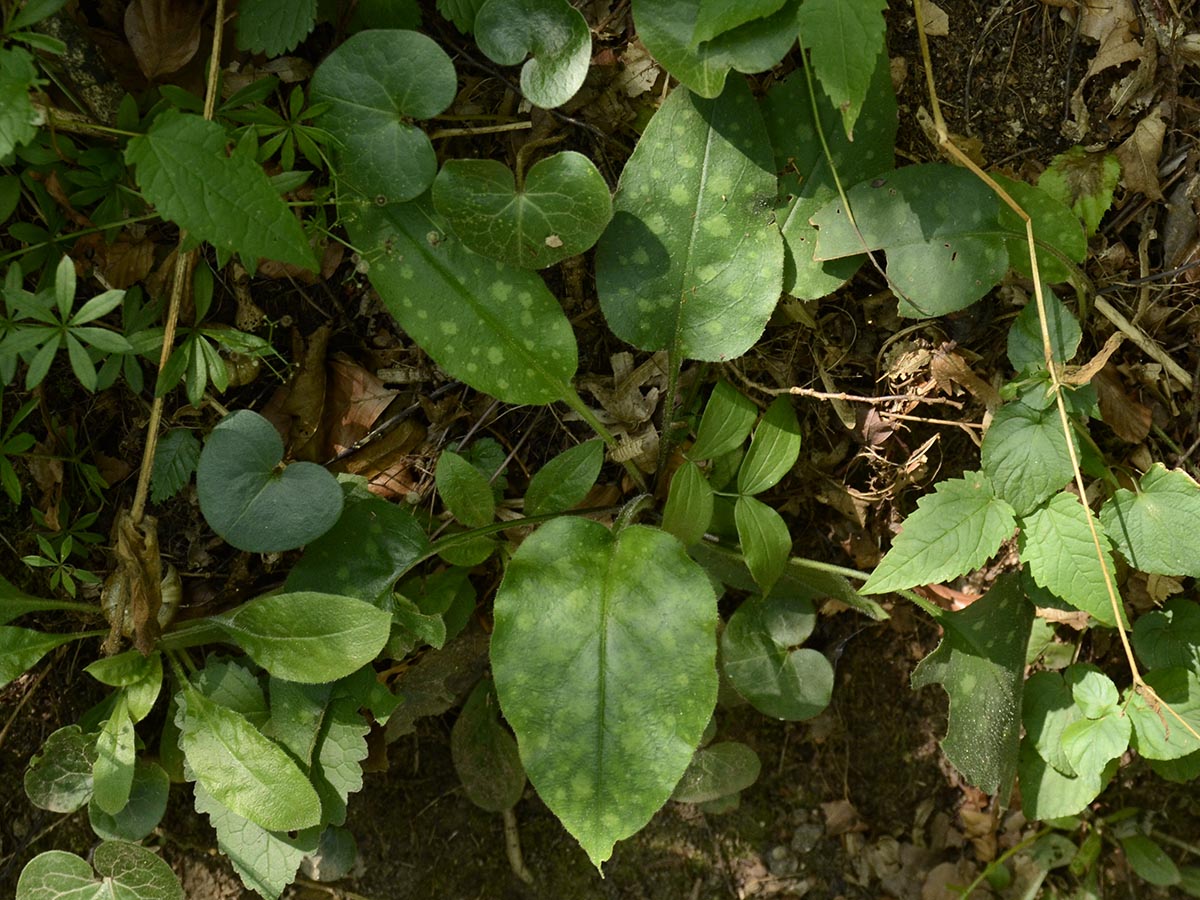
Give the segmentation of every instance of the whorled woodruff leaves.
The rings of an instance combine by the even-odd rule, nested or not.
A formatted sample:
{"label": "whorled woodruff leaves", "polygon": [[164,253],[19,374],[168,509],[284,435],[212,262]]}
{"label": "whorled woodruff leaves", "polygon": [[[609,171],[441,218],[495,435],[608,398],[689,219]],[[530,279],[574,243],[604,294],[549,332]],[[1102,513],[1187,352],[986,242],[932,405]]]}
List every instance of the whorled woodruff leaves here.
{"label": "whorled woodruff leaves", "polygon": [[770,145],[760,112],[743,79],[733,79],[718,98],[709,101],[679,87],[654,116],[625,167],[615,199],[615,216],[597,246],[596,271],[597,289],[606,320],[616,336],[644,350],[668,350],[684,358],[716,361],[733,358],[747,351],[761,335],[782,290],[783,250],[773,210],[777,187]]}

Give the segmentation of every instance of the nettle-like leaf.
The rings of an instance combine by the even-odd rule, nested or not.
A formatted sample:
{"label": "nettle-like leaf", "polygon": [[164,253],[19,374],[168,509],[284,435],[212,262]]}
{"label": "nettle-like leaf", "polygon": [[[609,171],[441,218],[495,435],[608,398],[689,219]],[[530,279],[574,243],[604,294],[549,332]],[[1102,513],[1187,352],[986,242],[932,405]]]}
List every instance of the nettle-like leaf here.
{"label": "nettle-like leaf", "polygon": [[529,169],[520,188],[515,185],[513,171],[495,160],[448,159],[434,180],[432,194],[433,204],[465,246],[482,255],[525,268],[541,269],[593,247],[612,217],[612,202],[607,183],[588,157],[570,150],[540,160]]}
{"label": "nettle-like leaf", "polygon": [[887,5],[886,0],[806,0],[799,9],[798,20],[801,43],[809,52],[814,72],[823,91],[841,112],[845,135],[851,136],[868,90],[868,86],[879,56],[883,52],[885,25],[881,14]]}
{"label": "nettle-like leaf", "polygon": [[713,459],[741,446],[750,433],[758,416],[758,408],[752,401],[727,382],[723,381],[717,383],[710,396],[697,431],[697,440],[688,451],[688,458],[696,460]]}
{"label": "nettle-like leaf", "polygon": [[225,417],[212,431],[200,457],[197,473],[197,492],[202,514],[215,532],[238,549],[257,553],[278,552],[296,548],[322,535],[336,523],[342,511],[343,496],[335,477],[320,465],[298,461],[280,470],[284,447],[272,424],[251,410],[238,410]]}
{"label": "nettle-like leaf", "polygon": [[[1040,275],[1043,281],[1053,283],[1069,281],[1072,276],[1072,268],[1060,258],[1060,254],[1075,263],[1083,262],[1087,249],[1087,240],[1078,217],[1065,205],[1046,192],[1026,183],[1012,180],[993,172],[993,177],[1031,218]],[[1025,225],[1008,204],[1001,204],[999,225],[1012,233],[1007,241],[1010,263],[1015,271],[1032,278]]]}
{"label": "nettle-like leaf", "polygon": [[746,564],[760,591],[768,593],[785,571],[792,544],[792,539],[786,524],[775,509],[751,496],[737,496],[734,507],[735,524]]}
{"label": "nettle-like leaf", "polygon": [[714,492],[708,481],[693,462],[685,461],[676,471],[672,477],[667,500],[663,512],[662,529],[679,539],[686,547],[695,544],[702,539],[712,520],[714,504]]}
{"label": "nettle-like leaf", "polygon": [[88,803],[88,818],[94,832],[103,840],[139,841],[151,833],[158,825],[166,811],[170,781],[164,769],[156,763],[145,759],[137,759],[127,804],[114,814],[108,814],[101,809],[94,798]]}
{"label": "nettle-like leaf", "polygon": [[615,842],[638,831],[667,800],[689,763],[715,705],[717,685],[715,665],[717,609],[710,581],[672,536],[644,526],[631,525],[615,534],[593,520],[561,517],[529,536],[511,559],[495,601],[495,627],[491,642],[492,667],[502,711],[517,735],[522,764],[538,793],[598,866],[609,857]]}
{"label": "nettle-like leaf", "polygon": [[[702,33],[706,26],[700,17],[707,0],[634,0],[632,7],[638,36],[655,59],[682,83],[702,97],[713,98],[721,94],[730,68],[748,73],[769,70],[786,55],[796,41],[796,12],[800,5],[799,0],[788,0],[771,15],[753,19],[731,30],[721,32],[710,40],[694,41],[699,24]],[[730,10],[735,10],[743,4],[718,4]]]}
{"label": "nettle-like leaf", "polygon": [[979,299],[999,281],[1010,265],[1004,235],[998,227],[999,201],[986,185],[967,170],[947,164],[934,163],[909,166],[851,187],[846,193],[854,218],[852,223],[839,197],[810,217],[819,230],[814,258],[821,261],[856,255],[868,250],[886,250],[888,279],[900,293],[899,313],[904,316],[935,316],[962,309]]}
{"label": "nettle-like leaf", "polygon": [[997,793],[1006,804],[1017,770],[1021,731],[1021,710],[1026,648],[1035,611],[1025,597],[1016,574],[1007,574],[1000,577],[986,595],[959,612],[942,612],[935,617],[944,630],[943,641],[914,670],[911,681],[914,688],[940,683],[951,698],[947,735],[941,745],[948,759],[976,786],[989,793]]}
{"label": "nettle-like leaf", "polygon": [[758,494],[771,488],[783,478],[796,462],[801,444],[801,436],[796,414],[788,397],[780,396],[771,403],[754,433],[754,437],[738,472],[737,481],[738,492],[744,495]]}
{"label": "nettle-like leaf", "polygon": [[283,55],[296,47],[312,30],[316,22],[317,0],[241,0],[236,20],[238,49],[273,57]]}
{"label": "nettle-like leaf", "polygon": [[276,677],[309,684],[330,682],[350,674],[377,655],[387,642],[391,621],[390,615],[370,603],[351,597],[309,592],[264,595],[228,612],[212,620],[259,665]]}
{"label": "nettle-like leaf", "polygon": [[1065,776],[1042,759],[1029,743],[1025,742],[1021,747],[1018,767],[1022,806],[1026,815],[1039,819],[1048,819],[1078,814],[1090,804],[1110,782],[1119,765],[1119,760],[1112,760],[1101,773],[1089,772],[1076,776]]}
{"label": "nettle-like leaf", "polygon": [[572,98],[582,85],[588,69],[591,53],[591,34],[584,16],[565,0],[486,0],[474,18],[474,32],[479,49],[493,61],[502,65],[515,65],[532,56],[522,67],[520,81],[521,93],[534,105],[547,109],[562,105]]}
{"label": "nettle-like leaf", "polygon": [[594,439],[569,448],[548,461],[531,479],[524,498],[524,510],[526,517],[559,512],[572,508],[584,500],[595,483],[604,462],[604,449],[602,440]]}
{"label": "nettle-like leaf", "polygon": [[184,900],[183,890],[170,866],[152,850],[130,843],[118,841],[105,841],[96,848],[89,862],[71,853],[55,850],[39,854],[26,865],[17,883],[16,900],[49,900],[53,898],[69,898],[73,900]]}
{"label": "nettle-like leaf", "polygon": [[772,15],[784,6],[785,0],[744,0],[736,5],[719,0],[700,0],[691,42],[698,45],[756,19]]}
{"label": "nettle-like leaf", "polygon": [[148,131],[129,140],[125,155],[128,163],[134,166],[137,182],[147,200],[155,206],[160,215],[222,250],[234,252],[251,261],[263,257],[316,270],[316,259],[298,219],[288,208],[249,149],[239,143],[230,154],[225,151],[230,138],[221,124],[168,108],[156,117]]}
{"label": "nettle-like leaf", "polygon": [[513,807],[520,800],[525,788],[526,778],[514,737],[498,722],[499,707],[490,681],[481,681],[468,698],[451,731],[451,750],[455,769],[471,802],[488,812],[503,812]]}
{"label": "nettle-like leaf", "polygon": [[96,757],[96,735],[85,735],[78,725],[70,725],[53,732],[45,741],[40,752],[33,756],[24,775],[24,791],[35,806],[56,813],[72,813],[89,801],[93,792],[93,767]]}
{"label": "nettle-like leaf", "polygon": [[596,265],[597,290],[608,325],[623,340],[645,350],[665,350],[690,359],[723,360],[741,355],[760,337],[780,295],[783,265],[782,244],[772,210],[776,189],[770,145],[762,118],[745,82],[735,78],[716,100],[705,100],[682,88],[675,91],[655,114],[622,173],[615,201],[616,215],[598,243]]}
{"label": "nettle-like leaf", "polygon": [[672,794],[672,800],[685,803],[703,803],[736,794],[754,784],[757,780],[761,770],[761,763],[757,754],[747,745],[734,741],[713,744],[697,750],[691,763]]}
{"label": "nettle-like leaf", "polygon": [[[1019,544],[1021,560],[1029,566],[1030,573],[1036,583],[1075,608],[1087,612],[1102,624],[1114,628],[1116,624],[1100,560],[1097,555],[1088,522],[1093,513],[1073,495],[1065,492],[1057,494],[1045,505],[1022,518]],[[1107,539],[1099,522],[1093,522],[1100,535],[1104,559],[1103,564],[1111,574],[1115,571]]]}
{"label": "nettle-like leaf", "polygon": [[495,498],[489,480],[470,462],[453,451],[446,450],[440,455],[435,474],[435,479],[438,493],[445,505],[458,520],[469,527],[482,527],[492,522],[495,515]]}
{"label": "nettle-like leaf", "polygon": [[77,634],[54,634],[7,625],[0,627],[0,687],[5,686],[31,668],[50,650],[79,638]]}
{"label": "nettle-like leaf", "polygon": [[1120,178],[1121,168],[1117,157],[1113,153],[1091,152],[1080,146],[1075,146],[1053,158],[1038,180],[1038,187],[1061,202],[1068,205],[1083,223],[1088,237],[1094,235],[1103,216],[1111,206],[1114,192]]}
{"label": "nettle-like leaf", "polygon": [[1062,734],[1067,727],[1082,718],[1083,714],[1075,702],[1070,688],[1058,672],[1042,671],[1033,674],[1026,680],[1023,693],[1022,718],[1026,733],[1026,743],[1034,748],[1038,755],[1064,776],[1072,777],[1077,774],[1062,746]]}
{"label": "nettle-like leaf", "polygon": [[[813,260],[817,231],[809,218],[838,195],[834,171],[844,185],[853,184],[894,169],[894,148],[897,125],[896,105],[887,54],[880,54],[856,123],[853,143],[846,137],[841,113],[820,90],[810,97],[804,71],[798,71],[771,86],[760,103],[774,151],[776,169],[780,177],[777,217],[786,248],[783,290],[790,295],[806,299],[824,297],[847,281],[866,259],[864,254],[825,261]],[[828,157],[817,132],[818,121],[828,149]]]}
{"label": "nettle-like leaf", "polygon": [[[1031,298],[1010,327],[1007,338],[1007,354],[1010,362],[1017,372],[1045,369],[1045,356],[1038,310],[1036,301]],[[1044,286],[1044,303],[1053,359],[1059,363],[1065,363],[1074,357],[1082,337],[1082,332],[1077,320],[1057,296]]]}
{"label": "nettle-like leaf", "polygon": [[475,255],[448,233],[425,202],[379,207],[344,205],[338,208],[351,238],[370,265],[369,277],[396,322],[449,374],[476,389],[514,404],[545,404],[576,395],[570,383],[578,364],[575,336],[561,306],[537,274]]}
{"label": "nettle-like leaf", "polygon": [[[1056,406],[1037,409],[1016,400],[998,409],[984,437],[981,448],[981,469],[992,481],[996,496],[1008,502],[1018,515],[1026,515],[1069,482],[1073,473],[1071,458]],[[1078,442],[1073,432],[1071,438],[1078,454]]]}
{"label": "nettle-like leaf", "polygon": [[776,718],[793,721],[809,719],[823,711],[830,702],[833,685],[833,668],[824,655],[814,649],[798,647],[810,635],[816,621],[815,610],[810,600],[777,591],[767,598],[755,595],[745,600],[730,619],[721,639],[723,669],[734,688],[760,712]]}
{"label": "nettle-like leaf", "polygon": [[174,496],[189,482],[196,469],[201,453],[201,443],[190,429],[177,428],[162,436],[157,444],[151,477],[151,501],[159,503]]}
{"label": "nettle-like leaf", "polygon": [[[1200,750],[1200,742],[1182,726],[1172,713],[1156,703],[1152,705],[1143,694],[1135,693],[1126,708],[1134,729],[1132,745],[1143,758],[1154,760],[1176,760]],[[1180,667],[1170,667],[1145,673],[1144,678],[1162,700],[1187,722],[1193,730],[1200,731],[1200,673]]]}
{"label": "nettle-like leaf", "polygon": [[1118,551],[1138,570],[1148,573],[1200,577],[1200,549],[1196,537],[1200,532],[1200,486],[1181,470],[1168,470],[1160,463],[1156,463],[1142,476],[1137,493],[1121,488],[1101,508],[1100,519]]}
{"label": "nettle-like leaf", "polygon": [[37,80],[37,72],[31,55],[21,47],[8,46],[0,49],[0,157],[7,157],[17,147],[33,139],[37,133],[41,118],[33,106],[28,93]]}
{"label": "nettle-like leaf", "polygon": [[454,99],[457,89],[457,76],[450,58],[431,38],[410,30],[372,30],[356,33],[330,54],[314,73],[311,85],[311,101],[330,104],[316,122],[338,140],[338,188],[383,204],[408,201],[422,194],[431,185],[437,170],[436,154],[424,131],[407,120],[432,118],[444,111]]}
{"label": "nettle-like leaf", "polygon": [[980,472],[965,473],[962,478],[945,480],[936,485],[934,493],[920,498],[917,509],[906,520],[903,530],[893,541],[892,547],[861,589],[862,593],[879,593],[925,584],[941,582],[979,567],[998,550],[1002,542],[1013,534],[1016,524],[1014,511],[1007,502],[997,497],[989,479]]}
{"label": "nettle-like leaf", "polygon": [[1138,656],[1148,669],[1154,669],[1180,666],[1200,671],[1200,605],[1182,597],[1170,598],[1161,610],[1152,611],[1138,618],[1133,628],[1133,644]]}

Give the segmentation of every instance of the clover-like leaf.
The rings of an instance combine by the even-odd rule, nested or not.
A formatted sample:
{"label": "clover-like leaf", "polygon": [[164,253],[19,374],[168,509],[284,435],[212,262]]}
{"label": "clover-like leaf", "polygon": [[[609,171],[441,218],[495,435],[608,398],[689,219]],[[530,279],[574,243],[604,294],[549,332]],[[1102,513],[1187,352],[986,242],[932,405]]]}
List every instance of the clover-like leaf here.
{"label": "clover-like leaf", "polygon": [[524,511],[527,516],[531,516],[560,512],[575,506],[584,500],[595,483],[603,464],[604,456],[603,442],[596,439],[569,448],[548,461],[531,479],[524,498]]}
{"label": "clover-like leaf", "polygon": [[532,56],[522,68],[520,78],[521,91],[530,102],[542,108],[558,107],[571,99],[582,85],[588,69],[591,53],[591,34],[584,16],[565,0],[487,0],[475,15],[474,28],[477,45],[490,59],[502,65],[515,65]]}
{"label": "clover-like leaf", "polygon": [[338,187],[384,204],[407,201],[422,194],[433,181],[437,168],[436,154],[424,131],[407,120],[429,118],[443,112],[455,98],[458,82],[451,58],[432,39],[412,30],[370,30],[356,33],[329,55],[314,73],[311,86],[311,101],[330,104],[316,121],[339,142]]}
{"label": "clover-like leaf", "polygon": [[308,462],[298,462],[280,469],[284,446],[273,426],[260,415],[248,410],[237,410],[221,421],[213,430],[202,452],[197,470],[197,492],[202,513],[213,530],[236,548],[257,553],[278,552],[296,548],[322,535],[334,525],[342,512],[343,494],[334,476],[322,467]]}
{"label": "clover-like leaf", "polygon": [[675,538],[653,528],[631,524],[615,534],[596,521],[560,517],[528,537],[512,557],[496,597],[490,658],[503,714],[516,733],[522,763],[537,792],[598,865],[608,858],[615,842],[638,831],[666,801],[689,764],[716,702],[716,601],[708,579]]}
{"label": "clover-like leaf", "polygon": [[16,888],[16,900],[49,900],[68,897],[72,900],[184,900],[183,890],[171,867],[153,851],[135,844],[118,841],[107,841],[96,847],[91,864],[72,853],[56,850],[41,853],[29,862],[22,872]]}
{"label": "clover-like leaf", "polygon": [[1141,479],[1137,493],[1121,488],[1101,508],[1100,519],[1116,548],[1138,570],[1148,573],[1200,577],[1200,548],[1195,537],[1200,531],[1200,486],[1181,470],[1168,470],[1160,463],[1155,463]]}
{"label": "clover-like leaf", "polygon": [[510,168],[494,160],[448,159],[434,181],[432,196],[435,207],[466,247],[482,255],[525,268],[541,269],[582,252],[594,245],[612,218],[612,199],[604,178],[588,158],[570,150],[540,160],[529,169],[519,189],[515,184]]}

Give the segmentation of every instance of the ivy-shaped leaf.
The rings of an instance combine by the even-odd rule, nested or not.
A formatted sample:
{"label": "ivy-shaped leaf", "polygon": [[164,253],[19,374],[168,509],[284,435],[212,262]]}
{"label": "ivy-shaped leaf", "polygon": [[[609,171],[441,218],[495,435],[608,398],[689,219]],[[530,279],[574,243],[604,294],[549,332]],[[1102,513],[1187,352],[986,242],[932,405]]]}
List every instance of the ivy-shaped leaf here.
{"label": "ivy-shaped leaf", "polygon": [[1155,463],[1141,479],[1137,493],[1121,488],[1101,508],[1100,519],[1118,551],[1138,570],[1148,573],[1200,577],[1200,550],[1196,538],[1200,531],[1200,486],[1181,470],[1168,470],[1160,463]]}
{"label": "ivy-shaped leaf", "polygon": [[312,30],[316,22],[317,0],[243,0],[239,3],[236,21],[238,49],[273,57],[280,56],[294,49]]}
{"label": "ivy-shaped leaf", "polygon": [[541,269],[593,247],[612,217],[612,202],[607,183],[588,157],[570,150],[540,160],[529,169],[520,188],[515,186],[513,171],[495,160],[448,159],[433,182],[433,204],[465,246],[482,255],[525,268]]}
{"label": "ivy-shaped leaf", "polygon": [[[1073,470],[1070,455],[1056,406],[1036,409],[1018,400],[1004,405],[996,413],[981,445],[981,468],[992,482],[996,496],[1008,502],[1018,515],[1026,515],[1053,494],[1061,490],[1072,478]],[[1072,432],[1072,441],[1078,442]]]}
{"label": "ivy-shaped leaf", "polygon": [[422,194],[432,182],[437,170],[437,159],[426,133],[408,120],[435,117],[448,107],[457,93],[457,78],[452,61],[435,41],[418,32],[403,30],[369,30],[353,35],[325,59],[314,74],[311,85],[311,100],[330,104],[316,122],[338,141],[338,188],[383,204],[408,201]]}
{"label": "ivy-shaped leaf", "polygon": [[1026,600],[1015,573],[1001,576],[985,596],[959,612],[943,612],[936,617],[944,630],[943,642],[913,671],[912,682],[914,689],[939,682],[951,698],[947,736],[941,745],[951,763],[973,784],[989,793],[999,793],[1003,804],[1007,802],[1017,770],[1021,730],[1021,710],[1025,654],[1033,619],[1034,608]]}
{"label": "ivy-shaped leaf", "polygon": [[1015,515],[1010,505],[996,496],[989,480],[982,473],[965,473],[962,478],[945,480],[936,485],[934,493],[920,498],[917,510],[906,519],[903,530],[893,541],[892,547],[861,589],[862,593],[879,593],[925,584],[938,583],[957,576],[980,566],[995,553],[1005,539],[1011,537],[1016,525]]}
{"label": "ivy-shaped leaf", "polygon": [[24,788],[29,799],[37,807],[56,813],[72,813],[89,801],[93,792],[93,767],[96,757],[96,735],[85,735],[77,724],[57,729],[45,741],[40,751],[32,757],[24,775]]}
{"label": "ivy-shaped leaf", "polygon": [[522,67],[520,78],[521,92],[532,104],[547,109],[559,106],[571,99],[582,85],[587,73],[591,55],[591,34],[584,16],[565,0],[486,0],[474,18],[474,31],[478,46],[491,60],[502,65],[515,65],[532,56]]}
{"label": "ivy-shaped leaf", "polygon": [[134,166],[138,185],[160,215],[222,250],[237,253],[251,262],[263,257],[317,270],[315,257],[298,219],[284,202],[249,149],[240,143],[228,154],[229,136],[220,124],[168,108],[157,116],[148,131],[129,140],[125,154],[127,162]]}
{"label": "ivy-shaped leaf", "polygon": [[95,849],[91,864],[72,853],[56,850],[41,853],[26,865],[17,883],[16,900],[50,900],[54,898],[69,898],[73,900],[184,900],[183,890],[171,867],[153,851],[135,844],[118,841],[105,841]]}
{"label": "ivy-shaped leaf", "polygon": [[596,264],[597,289],[606,321],[618,337],[644,350],[666,350],[686,358],[714,361],[733,358],[745,352],[761,335],[780,295],[783,263],[781,241],[772,210],[776,189],[770,146],[763,120],[744,80],[732,80],[718,99],[707,100],[678,88],[656,112],[625,167],[615,199],[616,214],[598,244]]}
{"label": "ivy-shaped leaf", "polygon": [[809,51],[815,75],[824,92],[841,112],[845,134],[852,137],[878,57],[884,49],[885,27],[882,14],[887,5],[886,0],[804,0],[798,15],[801,43]]}
{"label": "ivy-shaped leaf", "polygon": [[564,511],[577,505],[584,500],[595,483],[603,464],[604,450],[602,441],[595,439],[569,448],[548,461],[531,479],[524,498],[524,510],[526,517]]}
{"label": "ivy-shaped leaf", "polygon": [[610,856],[614,843],[640,829],[667,799],[689,764],[716,702],[716,602],[708,578],[672,536],[635,524],[615,534],[591,519],[559,518],[540,528],[513,554],[495,601],[495,626],[491,642],[491,660],[501,706],[517,737],[522,763],[537,792],[581,844],[597,867]]}

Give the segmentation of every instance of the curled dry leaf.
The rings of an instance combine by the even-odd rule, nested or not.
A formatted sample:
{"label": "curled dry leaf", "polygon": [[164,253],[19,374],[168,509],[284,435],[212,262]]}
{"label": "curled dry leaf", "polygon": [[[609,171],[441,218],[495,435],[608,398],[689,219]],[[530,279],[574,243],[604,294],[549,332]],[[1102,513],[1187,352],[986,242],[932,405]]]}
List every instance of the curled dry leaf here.
{"label": "curled dry leaf", "polygon": [[140,68],[146,78],[152,80],[180,69],[192,59],[198,50],[201,36],[201,21],[206,3],[193,0],[134,0],[126,9],[124,22],[126,36]]}
{"label": "curled dry leaf", "polygon": [[1164,198],[1158,179],[1158,167],[1164,137],[1166,133],[1166,122],[1164,116],[1164,104],[1160,104],[1140,121],[1128,139],[1117,148],[1115,152],[1121,164],[1124,184],[1128,190],[1141,193],[1151,199],[1158,200]]}
{"label": "curled dry leaf", "polygon": [[1092,382],[1096,389],[1101,416],[1104,422],[1109,425],[1120,439],[1129,443],[1139,443],[1147,437],[1152,423],[1152,414],[1151,410],[1128,395],[1124,389],[1120,375],[1115,366],[1109,364],[1097,373]]}

